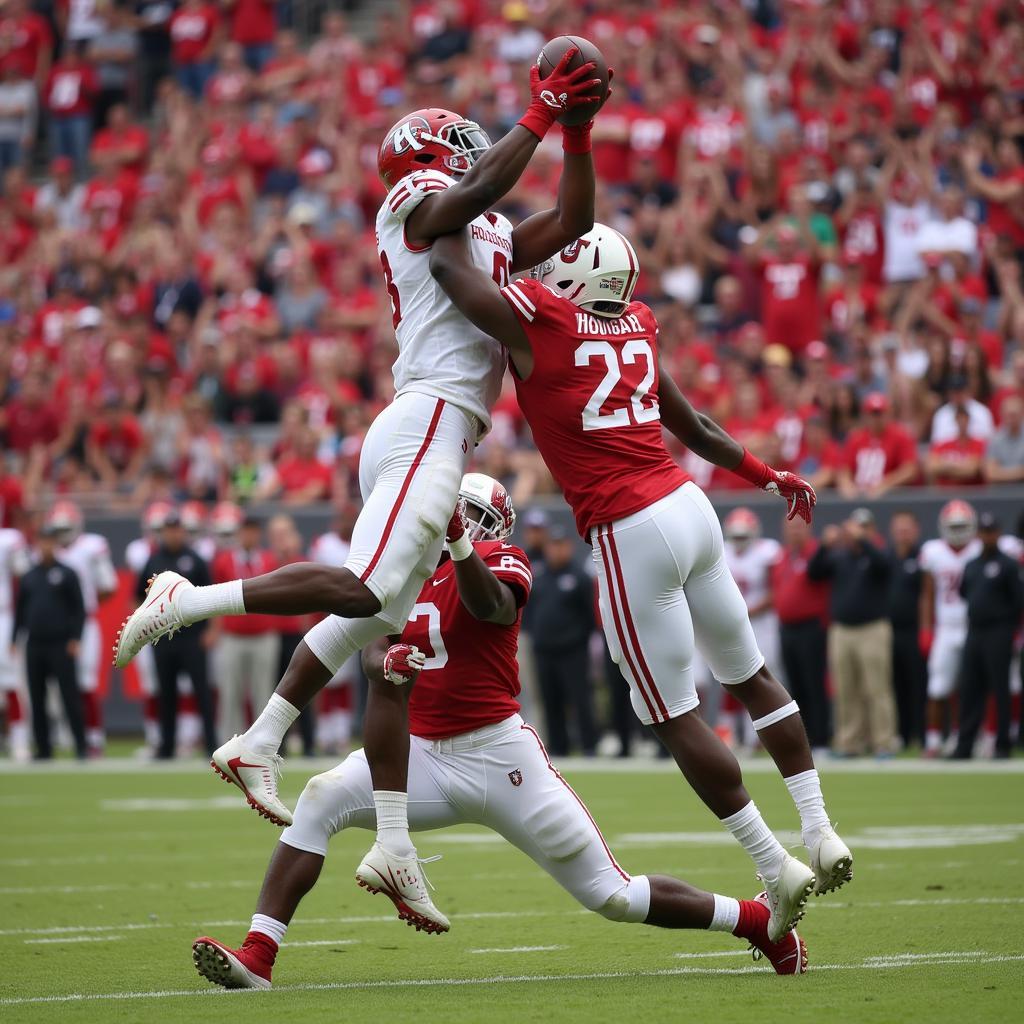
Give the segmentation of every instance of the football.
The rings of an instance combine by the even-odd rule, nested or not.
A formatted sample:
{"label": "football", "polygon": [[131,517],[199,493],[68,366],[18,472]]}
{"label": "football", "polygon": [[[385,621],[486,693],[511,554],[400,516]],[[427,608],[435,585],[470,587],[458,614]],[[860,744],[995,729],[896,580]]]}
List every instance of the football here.
{"label": "football", "polygon": [[607,93],[609,81],[608,65],[598,47],[587,39],[577,36],[562,35],[549,40],[542,49],[537,59],[537,66],[542,80],[548,76],[570,47],[576,46],[578,52],[568,66],[569,71],[589,62],[595,62],[594,77],[602,81],[599,90],[594,92],[595,98],[593,103],[584,104],[565,112],[557,118],[560,123],[566,125],[581,125],[594,117]]}

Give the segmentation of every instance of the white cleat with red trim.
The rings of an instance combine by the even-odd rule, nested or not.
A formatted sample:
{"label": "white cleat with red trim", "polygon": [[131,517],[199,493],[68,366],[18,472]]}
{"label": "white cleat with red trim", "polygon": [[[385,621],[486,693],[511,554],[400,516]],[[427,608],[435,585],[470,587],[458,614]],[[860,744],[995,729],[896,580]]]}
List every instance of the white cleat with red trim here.
{"label": "white cleat with red trim", "polygon": [[432,933],[449,932],[450,922],[434,905],[426,887],[429,883],[422,869],[422,862],[415,856],[401,857],[385,849],[376,841],[358,867],[355,876],[358,884],[373,894],[383,893],[391,899],[397,909],[399,918],[417,930]]}
{"label": "white cleat with red trim", "polygon": [[245,796],[248,804],[262,816],[279,826],[292,825],[292,814],[278,797],[278,783],[281,775],[283,759],[280,755],[258,754],[244,748],[241,736],[235,735],[215,751],[210,762],[214,770],[222,779],[239,787]]}
{"label": "white cleat with red trim", "polygon": [[776,944],[804,915],[807,901],[815,887],[815,876],[811,868],[787,854],[776,879],[769,879],[759,872],[758,877],[764,885],[770,913],[768,928],[768,939]]}
{"label": "white cleat with red trim", "polygon": [[119,631],[115,647],[114,666],[125,667],[145,645],[157,643],[163,636],[171,636],[186,625],[180,611],[179,601],[183,591],[194,589],[193,584],[176,572],[166,571],[157,575],[150,580],[144,601],[126,620]]}

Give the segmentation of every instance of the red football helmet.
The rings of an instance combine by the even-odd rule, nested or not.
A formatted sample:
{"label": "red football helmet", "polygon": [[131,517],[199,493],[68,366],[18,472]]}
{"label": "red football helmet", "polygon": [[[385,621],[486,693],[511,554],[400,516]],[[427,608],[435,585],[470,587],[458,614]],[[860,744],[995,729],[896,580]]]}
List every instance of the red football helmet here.
{"label": "red football helmet", "polygon": [[181,506],[180,513],[181,524],[189,534],[196,536],[206,527],[207,515],[206,507],[202,502],[193,500],[186,502]]}
{"label": "red football helmet", "polygon": [[938,521],[940,535],[951,546],[958,549],[966,546],[975,536],[977,532],[977,515],[972,505],[962,499],[954,499],[946,504],[940,512]]}
{"label": "red football helmet", "polygon": [[739,546],[744,546],[753,540],[761,537],[761,523],[756,513],[751,509],[744,507],[740,507],[733,510],[725,519],[724,528],[725,537]]}
{"label": "red football helmet", "polygon": [[70,537],[76,535],[81,531],[84,521],[81,510],[75,502],[66,499],[62,499],[55,502],[46,518],[46,524],[51,527]]}
{"label": "red football helmet", "polygon": [[462,479],[459,495],[466,502],[469,525],[469,536],[471,541],[492,540],[506,540],[512,533],[516,519],[516,515],[510,498],[504,486],[498,481],[484,474],[468,472]]}
{"label": "red football helmet", "polygon": [[241,525],[244,517],[241,508],[233,502],[227,501],[221,501],[214,507],[211,518],[212,531],[218,536],[225,537],[235,533]]}
{"label": "red football helmet", "polygon": [[467,172],[479,155],[491,147],[490,140],[480,126],[456,113],[440,108],[424,108],[406,115],[389,130],[380,146],[378,157],[378,174],[389,191],[403,178],[414,171],[429,168],[457,177]]}
{"label": "red football helmet", "polygon": [[144,532],[151,533],[160,530],[165,524],[169,513],[173,510],[173,506],[168,502],[164,501],[154,501],[143,512],[142,523]]}

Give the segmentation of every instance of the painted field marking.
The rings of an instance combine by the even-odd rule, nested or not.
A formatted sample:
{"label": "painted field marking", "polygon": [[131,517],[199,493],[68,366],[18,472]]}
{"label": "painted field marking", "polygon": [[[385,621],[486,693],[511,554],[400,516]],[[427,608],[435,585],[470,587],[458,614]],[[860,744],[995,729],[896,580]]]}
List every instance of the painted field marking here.
{"label": "painted field marking", "polygon": [[522,946],[498,948],[473,948],[466,951],[471,954],[509,954],[543,952],[562,950],[567,949],[567,945],[554,945],[530,946]]}
{"label": "painted field marking", "polygon": [[99,936],[91,935],[70,935],[65,937],[59,937],[28,939],[24,940],[24,944],[54,944],[77,943],[120,941],[127,937],[123,935],[103,935]]}
{"label": "painted field marking", "polygon": [[[0,998],[0,1007],[35,1004],[179,998],[267,998],[277,994],[301,991],[377,990],[403,988],[456,987],[503,984],[519,984],[648,978],[664,978],[695,975],[713,975],[771,974],[769,967],[752,965],[743,967],[714,967],[682,966],[652,971],[617,971],[564,974],[495,976],[466,978],[435,978],[304,984],[277,987],[269,990],[228,990],[216,988],[141,991],[89,994],[80,993],[60,995]],[[896,960],[896,953],[892,962],[871,962],[813,965],[812,970],[873,970],[952,965],[972,966],[1024,961],[1024,954],[1005,955],[987,954],[966,958],[957,954],[935,953],[934,959]]]}
{"label": "painted field marking", "polygon": [[358,944],[361,940],[349,938],[344,939],[297,941],[281,942],[281,948],[299,948]]}

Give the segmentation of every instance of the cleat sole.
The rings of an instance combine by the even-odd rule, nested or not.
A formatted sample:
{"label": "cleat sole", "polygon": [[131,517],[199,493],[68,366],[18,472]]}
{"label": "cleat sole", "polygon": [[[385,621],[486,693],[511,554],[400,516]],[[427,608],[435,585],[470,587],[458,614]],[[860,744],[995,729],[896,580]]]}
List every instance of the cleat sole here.
{"label": "cleat sole", "polygon": [[232,976],[232,965],[226,953],[213,943],[197,940],[192,946],[192,961],[198,973],[212,983],[227,989],[245,989],[249,988],[266,989],[272,988],[270,982],[256,978],[256,985],[241,985]]}
{"label": "cleat sole", "polygon": [[279,827],[287,827],[289,823],[284,820],[278,815],[263,806],[243,787],[233,778],[220,768],[212,759],[210,764],[216,774],[225,782],[241,789],[248,805],[262,817]]}
{"label": "cleat sole", "polygon": [[419,914],[413,910],[397,895],[383,888],[375,886],[356,875],[356,883],[372,895],[383,894],[387,896],[395,906],[399,919],[405,922],[408,926],[413,927],[418,931],[423,931],[429,934],[441,934],[450,930],[441,925]]}
{"label": "cleat sole", "polygon": [[830,892],[834,892],[853,879],[853,856],[841,857],[834,865],[827,878],[823,879],[821,883],[816,884],[815,895],[820,896]]}

